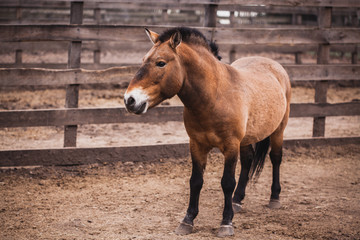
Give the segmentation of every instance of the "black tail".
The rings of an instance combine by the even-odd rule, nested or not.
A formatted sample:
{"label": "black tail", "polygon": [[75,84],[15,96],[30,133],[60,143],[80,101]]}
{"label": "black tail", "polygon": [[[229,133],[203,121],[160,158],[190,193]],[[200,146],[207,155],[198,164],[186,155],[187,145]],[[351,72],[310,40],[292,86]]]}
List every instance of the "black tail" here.
{"label": "black tail", "polygon": [[253,159],[249,174],[249,179],[251,180],[254,176],[254,182],[256,182],[262,171],[264,166],[266,155],[268,151],[270,144],[270,137],[268,137],[263,140],[257,143],[256,142],[255,150],[254,159]]}

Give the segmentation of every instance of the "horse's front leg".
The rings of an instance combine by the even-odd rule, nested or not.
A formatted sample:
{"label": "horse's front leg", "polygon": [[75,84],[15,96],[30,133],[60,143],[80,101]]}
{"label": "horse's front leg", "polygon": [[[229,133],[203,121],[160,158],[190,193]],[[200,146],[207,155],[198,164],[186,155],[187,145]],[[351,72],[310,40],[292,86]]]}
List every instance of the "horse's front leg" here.
{"label": "horse's front leg", "polygon": [[190,180],[190,197],[189,204],[186,215],[183,220],[175,231],[176,234],[181,235],[186,235],[192,233],[193,228],[194,224],[193,222],[198,214],[199,210],[198,206],[199,204],[199,200],[200,192],[202,188],[203,184],[203,174],[206,166],[207,160],[207,155],[211,148],[207,148],[195,142],[190,140],[190,149],[192,161],[192,174]]}
{"label": "horse's front leg", "polygon": [[232,225],[232,221],[234,214],[232,203],[232,197],[234,189],[236,184],[235,175],[236,164],[238,159],[239,151],[239,144],[230,144],[234,146],[227,146],[227,149],[223,152],[225,157],[225,164],[224,169],[223,176],[221,180],[221,185],[224,193],[225,205],[224,203],[223,217],[220,228],[218,233],[218,237],[222,237],[234,235],[234,230]]}
{"label": "horse's front leg", "polygon": [[238,184],[233,197],[233,209],[236,214],[242,210],[242,202],[245,197],[245,191],[249,178],[249,173],[254,155],[254,150],[251,144],[247,146],[241,147],[240,148],[241,172],[240,173]]}

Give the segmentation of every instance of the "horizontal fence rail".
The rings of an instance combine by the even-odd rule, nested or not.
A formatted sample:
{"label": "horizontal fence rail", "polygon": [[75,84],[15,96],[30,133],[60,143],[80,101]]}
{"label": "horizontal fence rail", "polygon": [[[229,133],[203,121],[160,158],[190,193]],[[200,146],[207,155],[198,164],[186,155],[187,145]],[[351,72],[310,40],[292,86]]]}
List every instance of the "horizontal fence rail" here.
{"label": "horizontal fence rail", "polygon": [[[103,70],[68,69],[55,70],[57,69],[40,69],[4,68],[0,68],[0,86],[48,85],[84,84],[111,83],[119,84],[124,83],[128,83],[138,70],[140,66],[130,66],[126,67],[115,67]],[[284,65],[284,66],[292,81],[319,81],[330,80],[328,81],[360,80],[360,65],[348,65]]]}
{"label": "horizontal fence rail", "polygon": [[[186,24],[193,26],[202,26],[204,22],[203,12],[208,5],[198,1],[182,2],[171,0],[161,2],[156,2],[108,1],[102,2],[88,1],[84,1],[83,6],[86,11],[84,18],[84,22],[88,24],[122,23],[145,24],[164,24],[168,25],[175,24],[183,24],[185,19]],[[221,1],[215,1],[212,5],[221,11],[228,11],[232,14],[223,16],[217,15],[217,23],[225,27],[233,27],[246,24],[251,25],[263,25],[265,18],[274,26],[281,24],[312,25],[316,25],[316,19],[313,18],[318,14],[319,3],[315,1],[307,3],[315,6],[302,6],[302,2],[298,1],[296,7],[284,4],[280,6],[278,2],[273,5],[258,5],[240,1],[240,2],[235,1],[231,4],[222,4]],[[71,1],[16,1],[4,0],[0,2],[0,8],[8,9],[9,13],[7,19],[0,19],[0,23],[13,24],[19,23],[24,24],[28,23],[32,24],[47,23],[67,23],[68,17],[68,11]],[[348,25],[357,26],[355,19],[358,14],[357,9],[352,2],[345,2],[343,7],[339,7],[338,2],[331,2],[329,7],[333,7],[332,15],[336,18],[336,25]],[[56,13],[50,16],[47,12],[57,9]],[[254,13],[259,13],[260,17],[250,16]],[[314,17],[303,19],[302,16],[313,16]],[[249,14],[245,14],[238,15],[239,12]]]}
{"label": "horizontal fence rail", "polygon": [[[156,107],[150,111],[145,115],[140,116],[129,113],[123,108],[90,108],[68,109],[31,110],[22,110],[0,111],[0,128],[7,127],[22,127],[45,126],[61,126],[65,125],[98,124],[123,123],[155,123],[173,121],[183,121],[183,106],[176,106],[174,107]],[[360,101],[358,102],[338,103],[334,104],[326,103],[295,103],[291,104],[291,108],[290,117],[313,117],[336,116],[349,116],[360,115]]]}
{"label": "horizontal fence rail", "polygon": [[116,67],[104,70],[95,70],[73,69],[63,69],[59,70],[53,69],[38,69],[34,68],[30,69],[18,69],[4,68],[0,69],[0,77],[1,81],[0,86],[10,86],[33,85],[55,85],[78,84],[112,83],[128,82],[138,69],[138,65],[131,67]]}
{"label": "horizontal fence rail", "polygon": [[[169,9],[192,10],[204,10],[204,3],[193,1],[186,3],[180,3],[177,1],[168,1],[168,3],[158,2],[148,2],[144,0],[143,2],[136,2],[130,1],[94,2],[84,1],[84,9],[89,9],[93,10],[98,9],[106,10],[123,9],[134,10],[145,9],[158,10]],[[265,5],[261,4],[257,5],[251,4],[249,0],[242,3],[222,4],[217,4],[219,10],[235,11],[258,12],[277,14],[310,14],[317,15],[317,7],[325,7],[319,5],[319,2],[313,1],[309,1],[308,5],[303,5],[299,7],[295,7],[291,5],[286,5],[286,1],[284,4]],[[69,1],[61,2],[63,1],[24,1],[20,2],[15,0],[2,0],[0,3],[0,7],[7,8],[19,8],[28,9],[26,8],[35,9],[69,9],[70,5]],[[339,4],[333,1],[331,6],[328,2],[328,7],[334,7],[334,15],[355,14],[357,10],[356,7],[360,7],[359,2],[347,2],[339,1]]]}
{"label": "horizontal fence rail", "polygon": [[[281,0],[195,0],[146,0],[119,0],[115,2],[121,3],[138,4],[156,4],[160,5],[167,6],[167,4],[175,4],[180,5],[187,4],[191,5],[206,4],[229,5],[237,5],[248,6],[259,5],[280,6],[301,7],[305,6],[312,7],[360,7],[359,1],[355,0],[289,0],[285,1]],[[34,3],[28,3],[22,0],[12,0],[14,1],[5,0],[4,3],[8,3],[14,6],[35,6],[45,2],[49,5],[53,5],[60,6],[73,1],[74,0],[55,0],[41,1],[37,0],[33,1],[28,1]],[[114,0],[84,0],[85,5],[88,4],[114,3]]]}
{"label": "horizontal fence rail", "polygon": [[[30,166],[39,165],[43,166],[62,165],[77,165],[98,163],[103,164],[122,161],[122,162],[131,161],[135,162],[152,161],[157,161],[169,158],[169,156],[174,159],[188,157],[189,155],[189,144],[184,143],[182,144],[173,144],[155,145],[141,146],[119,147],[85,148],[71,148],[49,149],[14,150],[6,151],[0,151],[0,166]],[[284,139],[284,148],[301,146],[310,147],[326,145],[360,144],[360,137],[348,137],[334,138],[312,137],[314,138],[292,139]]]}
{"label": "horizontal fence rail", "polygon": [[[276,45],[264,44],[245,44],[247,45],[239,44],[234,45],[232,44],[218,44],[221,53],[231,50],[235,50],[241,52],[247,52],[254,53],[264,52],[291,53],[313,51],[317,51],[318,44],[299,44],[295,45],[289,44]],[[1,42],[0,53],[10,53],[19,49],[30,53],[33,52],[65,52],[69,45],[69,42],[55,41],[52,42],[34,42]],[[137,52],[146,52],[151,48],[152,44],[148,41],[144,31],[143,34],[143,38],[146,42],[143,44],[128,42],[107,41],[95,42],[91,41],[82,43],[82,50],[90,51],[99,50],[104,51]],[[329,48],[333,51],[337,51],[352,52],[360,50],[359,44],[332,44]]]}
{"label": "horizontal fence rail", "polygon": [[[208,39],[215,40],[220,44],[243,44],[247,45],[260,44],[278,45],[285,44],[355,44],[359,42],[360,36],[360,28],[328,28],[321,29],[317,27],[268,28],[220,28],[198,27],[197,29],[203,33]],[[73,24],[71,25],[0,25],[0,42],[7,42],[38,41],[115,41],[148,42],[148,40],[144,35],[144,27],[125,25],[79,25]],[[147,27],[156,32],[162,32],[171,26],[149,26]]]}

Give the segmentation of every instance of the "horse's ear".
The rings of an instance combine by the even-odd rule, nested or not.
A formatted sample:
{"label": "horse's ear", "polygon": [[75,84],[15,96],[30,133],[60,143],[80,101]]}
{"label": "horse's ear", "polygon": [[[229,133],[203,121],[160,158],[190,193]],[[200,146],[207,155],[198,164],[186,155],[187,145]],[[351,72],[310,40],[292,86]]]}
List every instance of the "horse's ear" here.
{"label": "horse's ear", "polygon": [[154,45],[158,40],[159,36],[160,35],[156,33],[146,28],[145,27],[145,31],[149,38],[152,42]]}
{"label": "horse's ear", "polygon": [[171,36],[170,41],[170,46],[174,49],[178,46],[179,46],[182,40],[182,37],[180,32],[178,31],[177,31]]}

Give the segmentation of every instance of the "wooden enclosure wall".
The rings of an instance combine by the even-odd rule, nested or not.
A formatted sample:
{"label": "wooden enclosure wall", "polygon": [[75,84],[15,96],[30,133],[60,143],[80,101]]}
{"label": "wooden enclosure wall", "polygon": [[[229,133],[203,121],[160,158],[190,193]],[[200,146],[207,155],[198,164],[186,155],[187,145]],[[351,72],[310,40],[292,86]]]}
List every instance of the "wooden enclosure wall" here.
{"label": "wooden enclosure wall", "polygon": [[[305,144],[325,144],[360,143],[360,137],[324,138],[326,116],[349,116],[360,115],[360,102],[354,102],[331,104],[326,102],[328,84],[343,82],[360,82],[360,65],[358,65],[358,46],[360,42],[359,14],[360,2],[351,0],[319,1],[262,1],[258,0],[246,1],[228,1],[224,0],[212,1],[140,1],[83,1],[1,1],[0,8],[15,8],[17,19],[10,19],[7,24],[0,25],[0,42],[2,51],[14,51],[16,61],[12,64],[0,64],[0,87],[43,86],[67,86],[65,109],[0,111],[0,128],[40,126],[64,126],[64,148],[60,149],[0,151],[0,166],[35,165],[59,165],[80,164],[101,161],[136,161],[188,155],[187,144],[175,144],[140,147],[96,148],[76,148],[77,125],[132,122],[153,122],[182,121],[182,107],[157,107],[144,116],[129,115],[123,108],[96,108],[78,109],[79,87],[85,84],[113,83],[126,85],[137,70],[138,66],[117,66],[113,64],[102,64],[100,58],[101,49],[117,47],[122,50],[131,46],[141,46],[146,39],[143,32],[144,25],[100,24],[103,9],[114,9],[118,8],[141,9],[155,8],[162,10],[162,22],[168,20],[169,9],[183,10],[203,13],[201,27],[197,21],[194,25],[209,39],[215,40],[228,54],[231,62],[238,50],[251,52],[268,51],[283,52],[295,54],[295,63],[284,66],[289,74],[293,84],[301,82],[311,82],[315,87],[315,103],[299,104],[291,104],[291,117],[310,117],[314,118],[313,139],[287,139],[284,145]],[[271,14],[280,14],[289,13],[293,18],[293,26],[241,26],[236,21],[234,11],[244,11],[267,12]],[[30,24],[21,17],[22,9],[47,8],[62,8],[69,11],[69,24]],[[68,48],[68,64],[22,64],[22,51],[34,47],[47,51]],[[352,64],[328,64],[331,50],[348,52],[352,54]],[[317,51],[317,64],[306,65],[301,63],[301,54],[306,51]],[[81,52],[84,47],[94,52],[94,63],[81,64]],[[230,24],[218,27],[220,19],[217,15],[217,10],[230,10],[229,20]],[[312,25],[308,26],[302,25],[302,14],[317,15],[317,26]],[[334,16],[347,16],[351,24],[347,26],[331,26]],[[84,15],[90,8],[95,22],[84,22]],[[152,25],[145,25],[160,33],[170,26]],[[158,154],[151,153],[150,148],[157,149]],[[50,44],[41,44],[45,41]]]}

